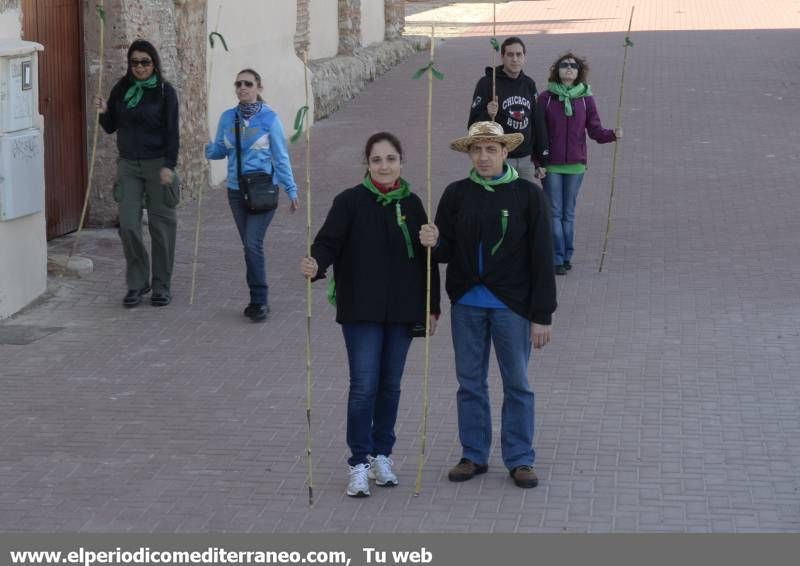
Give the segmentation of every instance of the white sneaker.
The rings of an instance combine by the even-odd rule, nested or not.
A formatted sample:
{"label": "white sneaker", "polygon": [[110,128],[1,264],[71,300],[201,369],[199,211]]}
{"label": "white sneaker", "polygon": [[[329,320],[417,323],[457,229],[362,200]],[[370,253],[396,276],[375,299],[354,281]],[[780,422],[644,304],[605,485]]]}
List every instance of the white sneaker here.
{"label": "white sneaker", "polygon": [[349,467],[349,482],[346,490],[346,494],[351,497],[366,497],[370,496],[368,475],[370,464],[357,464],[359,465]]}
{"label": "white sneaker", "polygon": [[370,467],[368,473],[370,479],[375,479],[378,486],[393,487],[398,485],[398,479],[392,468],[393,462],[389,457],[382,455],[375,456],[377,457],[368,456]]}

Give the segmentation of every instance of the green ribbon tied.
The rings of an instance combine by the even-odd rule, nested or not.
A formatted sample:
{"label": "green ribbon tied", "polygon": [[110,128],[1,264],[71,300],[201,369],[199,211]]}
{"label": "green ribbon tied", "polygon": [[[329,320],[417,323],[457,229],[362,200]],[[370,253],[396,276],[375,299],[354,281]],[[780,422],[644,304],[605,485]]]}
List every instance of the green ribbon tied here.
{"label": "green ribbon tied", "polygon": [[633,43],[628,36],[625,37],[624,45],[625,47],[632,46],[633,46]]}
{"label": "green ribbon tied", "polygon": [[303,126],[309,107],[304,105],[297,111],[294,122],[294,127],[295,133],[291,136],[290,141],[291,143],[295,143],[299,139],[303,132]]}
{"label": "green ribbon tied", "polygon": [[519,177],[518,171],[511,166],[510,164],[506,163],[503,175],[496,179],[487,180],[480,176],[474,168],[470,170],[469,179],[482,187],[489,192],[495,192],[494,186],[510,183],[517,180]]}
{"label": "green ribbon tied", "polygon": [[97,5],[96,7],[96,11],[99,18],[104,24],[105,22],[105,11],[102,5]]}
{"label": "green ribbon tied", "polygon": [[406,244],[407,255],[409,259],[414,259],[415,256],[412,242],[406,222],[406,218],[402,213],[400,201],[399,200],[395,202],[396,215],[397,223],[401,230]]}
{"label": "green ribbon tied", "polygon": [[500,240],[492,247],[491,251],[491,255],[494,256],[497,251],[501,246],[508,229],[508,225],[509,211],[506,209],[502,209],[500,212],[501,234]]}
{"label": "green ribbon tied", "polygon": [[209,34],[209,41],[211,48],[215,48],[214,35],[218,37],[225,51],[229,51],[227,44],[223,36],[219,32],[214,31]]}
{"label": "green ribbon tied", "polygon": [[413,79],[418,79],[429,70],[434,77],[439,80],[444,79],[444,74],[442,73],[434,67],[434,61],[431,60],[428,65],[424,67],[417,70],[413,76]]}
{"label": "green ribbon tied", "polygon": [[493,50],[499,52],[500,50],[500,46],[496,38],[494,37],[493,36],[490,40]]}

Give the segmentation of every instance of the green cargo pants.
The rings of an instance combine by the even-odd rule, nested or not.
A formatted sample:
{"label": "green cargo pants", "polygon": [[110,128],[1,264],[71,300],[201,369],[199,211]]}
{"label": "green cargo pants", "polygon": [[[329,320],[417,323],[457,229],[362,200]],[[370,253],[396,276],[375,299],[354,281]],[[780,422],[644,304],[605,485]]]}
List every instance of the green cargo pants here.
{"label": "green cargo pants", "polygon": [[[175,248],[177,221],[175,208],[179,200],[179,182],[175,174],[172,186],[162,186],[160,179],[160,171],[163,166],[163,159],[141,160],[129,160],[120,158],[118,162],[117,182],[114,188],[114,199],[119,205],[119,232],[126,260],[126,277],[128,290],[139,290],[151,286],[154,292],[169,295]],[[148,208],[148,223],[152,246],[152,285],[150,278],[150,263],[142,232],[142,210]]]}

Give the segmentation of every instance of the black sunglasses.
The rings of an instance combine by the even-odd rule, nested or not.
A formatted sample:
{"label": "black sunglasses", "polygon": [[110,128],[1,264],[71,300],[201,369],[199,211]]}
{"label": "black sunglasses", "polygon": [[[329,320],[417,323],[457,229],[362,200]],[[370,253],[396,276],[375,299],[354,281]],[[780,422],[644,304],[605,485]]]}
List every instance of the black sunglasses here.
{"label": "black sunglasses", "polygon": [[253,87],[255,83],[253,81],[245,80],[238,80],[234,82],[235,87],[238,88],[242,87],[243,85],[248,88],[249,88]]}
{"label": "black sunglasses", "polygon": [[154,62],[150,59],[130,59],[130,67],[150,67]]}
{"label": "black sunglasses", "polygon": [[562,62],[558,65],[560,69],[570,69],[568,68],[577,69],[575,70],[580,69],[580,65],[576,62],[573,63],[569,62]]}

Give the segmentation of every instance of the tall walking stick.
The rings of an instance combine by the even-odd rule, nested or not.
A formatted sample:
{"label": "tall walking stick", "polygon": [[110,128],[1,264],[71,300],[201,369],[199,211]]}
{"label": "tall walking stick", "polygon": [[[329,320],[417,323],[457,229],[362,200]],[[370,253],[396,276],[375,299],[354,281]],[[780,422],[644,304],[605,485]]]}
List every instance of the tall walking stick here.
{"label": "tall walking stick", "polygon": [[[304,67],[305,105],[299,109],[295,117],[294,125],[295,131],[289,140],[294,144],[302,135],[305,124],[306,150],[305,156],[306,204],[306,257],[311,257],[311,209],[311,129],[308,123],[308,114],[310,102],[308,84],[308,52],[306,51],[303,59]],[[306,349],[306,401],[307,438],[306,447],[308,496],[309,500],[309,506],[313,506],[313,476],[312,453],[312,388],[313,384],[312,373],[311,329],[312,319],[312,299],[311,278],[307,278],[306,294],[307,302]]]}
{"label": "tall walking stick", "polygon": [[[306,342],[307,406],[306,410],[307,422],[307,445],[306,452],[307,456],[308,476],[307,481],[308,485],[309,505],[313,505],[313,477],[312,454],[312,427],[311,422],[312,400],[312,368],[311,345],[312,300],[311,279],[307,278],[307,338]],[[304,54],[305,115],[306,119],[306,153],[305,157],[306,173],[306,210],[307,214],[306,223],[306,254],[310,257],[311,249],[311,166],[310,162],[311,156],[311,129],[308,125],[309,92],[307,71],[308,67],[308,54],[307,50]]]}
{"label": "tall walking stick", "polygon": [[[616,166],[619,144],[615,142],[612,162],[611,183],[611,189],[608,207],[607,222],[605,231],[603,247],[599,267],[599,272],[602,272],[605,258],[607,253],[609,236],[611,225],[612,206],[616,182]],[[630,33],[635,6],[632,6],[630,16],[627,34],[624,43],[624,54],[620,85],[618,106],[615,124],[615,130],[619,129],[621,125],[621,115],[623,104],[623,94],[626,62],[627,64],[628,47],[634,45],[630,39]]]}
{"label": "tall walking stick", "polygon": [[[423,404],[420,451],[414,496],[418,496],[421,492],[422,476],[426,447],[427,424],[429,401],[428,395],[429,383],[430,347],[431,280],[431,248],[426,248],[426,308],[425,323],[426,327],[425,338],[424,370],[423,379]],[[418,78],[429,71],[428,84],[427,133],[427,214],[430,222],[432,210],[431,202],[432,198],[431,170],[432,156],[432,113],[433,79],[443,79],[443,74],[434,68],[435,38],[435,28],[432,24],[431,29],[430,52],[430,60],[427,66],[417,71],[413,78]]]}
{"label": "tall walking stick", "polygon": [[[196,286],[196,277],[200,235],[202,219],[202,205],[204,188],[201,184],[198,194],[197,216],[194,247],[192,265],[192,276],[191,280],[189,304],[193,306]],[[207,79],[206,84],[207,88],[206,92],[207,98],[210,94],[212,77],[213,77],[213,48],[215,47],[214,36],[218,37],[225,51],[229,51],[224,38],[218,31],[222,2],[220,2],[214,31],[210,33],[208,37],[211,50]],[[209,125],[209,137],[213,137],[213,131]]]}
{"label": "tall walking stick", "polygon": [[[494,101],[496,97],[496,55],[499,50],[499,45],[496,36],[496,0],[493,0],[493,27],[491,43],[493,48],[492,55],[492,101]],[[496,113],[493,117],[493,121],[496,119]]]}
{"label": "tall walking stick", "polygon": [[[97,109],[95,115],[93,137],[86,191],[75,239],[60,275],[63,276],[69,266],[70,261],[76,251],[80,237],[83,228],[91,192],[95,165],[99,126],[100,109]],[[104,72],[104,41],[105,19],[104,0],[99,0],[96,6],[96,11],[100,25],[99,30],[99,69],[97,89],[97,98],[102,97],[102,92]]]}

